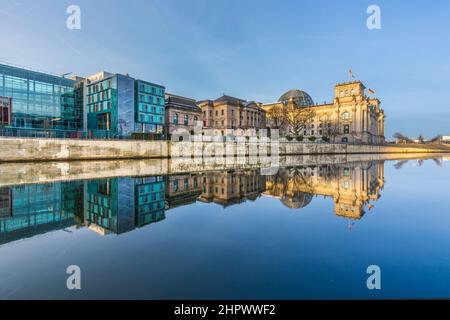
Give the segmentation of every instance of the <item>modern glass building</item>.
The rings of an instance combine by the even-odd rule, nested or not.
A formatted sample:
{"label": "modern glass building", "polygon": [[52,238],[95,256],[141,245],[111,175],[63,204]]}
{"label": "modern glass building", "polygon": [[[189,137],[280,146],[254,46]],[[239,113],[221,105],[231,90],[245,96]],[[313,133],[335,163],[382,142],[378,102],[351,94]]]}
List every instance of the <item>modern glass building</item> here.
{"label": "modern glass building", "polygon": [[87,128],[90,137],[99,138],[128,138],[132,137],[134,133],[155,133],[162,129],[164,122],[164,103],[165,87],[140,80],[136,80],[126,75],[116,74],[112,74],[105,72],[101,72],[87,79],[86,89]]}
{"label": "modern glass building", "polygon": [[82,115],[83,111],[75,102],[73,89],[75,81],[70,79],[7,65],[0,64],[0,103],[1,107],[0,130],[5,135],[56,137],[69,137],[79,135],[83,127]]}
{"label": "modern glass building", "polygon": [[135,131],[142,133],[153,133],[162,132],[164,126],[165,114],[165,88],[163,86],[140,80],[135,80],[135,120],[136,122]]}

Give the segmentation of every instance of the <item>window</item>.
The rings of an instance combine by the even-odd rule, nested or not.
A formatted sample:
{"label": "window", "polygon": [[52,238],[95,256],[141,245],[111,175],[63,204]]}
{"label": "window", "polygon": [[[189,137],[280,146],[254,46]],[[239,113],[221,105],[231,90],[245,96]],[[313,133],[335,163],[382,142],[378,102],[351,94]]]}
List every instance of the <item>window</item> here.
{"label": "window", "polygon": [[348,138],[347,137],[343,137],[341,141],[344,143],[348,143]]}
{"label": "window", "polygon": [[350,118],[350,113],[348,112],[344,112],[342,115],[342,119],[347,120],[351,119]]}
{"label": "window", "polygon": [[349,125],[344,125],[344,134],[349,134],[350,133],[350,129]]}
{"label": "window", "polygon": [[173,122],[174,124],[178,124],[178,114],[176,113],[174,113],[173,118]]}
{"label": "window", "polygon": [[224,116],[224,110],[221,110],[221,115]]}
{"label": "window", "polygon": [[110,127],[109,122],[109,113],[104,113],[106,114],[101,114],[97,115],[97,126],[98,130],[109,130]]}
{"label": "window", "polygon": [[188,115],[185,115],[184,118],[184,125],[188,125],[189,123],[189,119]]}
{"label": "window", "polygon": [[343,172],[343,174],[345,177],[349,177],[350,175],[350,169],[349,168],[345,168]]}

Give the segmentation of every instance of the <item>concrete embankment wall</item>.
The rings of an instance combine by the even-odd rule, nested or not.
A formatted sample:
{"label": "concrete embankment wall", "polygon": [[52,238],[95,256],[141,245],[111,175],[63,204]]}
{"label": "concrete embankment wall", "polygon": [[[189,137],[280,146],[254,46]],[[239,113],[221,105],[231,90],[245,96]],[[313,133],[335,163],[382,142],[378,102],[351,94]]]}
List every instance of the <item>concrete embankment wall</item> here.
{"label": "concrete embankment wall", "polygon": [[333,144],[322,144],[291,142],[282,142],[273,144],[261,143],[237,143],[229,142],[225,143],[209,142],[202,143],[156,141],[104,140],[43,139],[39,138],[0,138],[0,162],[19,161],[61,161],[115,159],[138,159],[190,157],[194,156],[198,157],[221,156],[238,156],[257,155],[261,157],[266,154],[293,155],[311,154],[315,155],[326,154],[358,154],[381,153],[420,153],[445,152],[436,148],[387,146]]}
{"label": "concrete embankment wall", "polygon": [[167,142],[163,141],[141,141],[119,140],[110,141],[106,140],[91,140],[57,139],[13,138],[0,138],[0,161],[38,161],[61,160],[82,160],[105,159],[125,159],[164,158],[168,156]]}

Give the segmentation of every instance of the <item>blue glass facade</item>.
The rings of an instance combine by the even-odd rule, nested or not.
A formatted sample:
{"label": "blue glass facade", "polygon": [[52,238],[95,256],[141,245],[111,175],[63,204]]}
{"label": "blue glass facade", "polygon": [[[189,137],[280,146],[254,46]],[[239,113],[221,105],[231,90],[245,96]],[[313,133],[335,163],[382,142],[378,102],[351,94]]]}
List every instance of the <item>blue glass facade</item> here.
{"label": "blue glass facade", "polygon": [[136,80],[135,85],[135,99],[136,101],[135,110],[136,132],[140,132],[144,133],[161,131],[165,122],[165,87],[140,80]]}
{"label": "blue glass facade", "polygon": [[95,81],[79,78],[69,79],[6,65],[0,64],[0,135],[73,138],[89,137],[94,138],[132,138],[133,133],[152,133],[161,132],[164,125],[164,104],[165,88],[159,85],[131,78],[127,75],[100,73],[103,77],[98,78],[94,77]]}
{"label": "blue glass facade", "polygon": [[164,102],[165,88],[161,86],[122,75],[117,74],[107,76],[103,79],[87,84],[87,128],[91,137],[102,138],[127,138],[131,137],[133,133],[143,133],[158,132],[158,126],[161,131],[164,124]]}
{"label": "blue glass facade", "polygon": [[83,107],[75,104],[74,89],[75,82],[73,80],[11,66],[0,64],[0,96],[2,100],[9,99],[11,119],[6,124],[3,120],[0,126],[5,134],[12,133],[16,135],[48,136],[53,137],[70,137],[70,135],[77,135],[82,129]]}

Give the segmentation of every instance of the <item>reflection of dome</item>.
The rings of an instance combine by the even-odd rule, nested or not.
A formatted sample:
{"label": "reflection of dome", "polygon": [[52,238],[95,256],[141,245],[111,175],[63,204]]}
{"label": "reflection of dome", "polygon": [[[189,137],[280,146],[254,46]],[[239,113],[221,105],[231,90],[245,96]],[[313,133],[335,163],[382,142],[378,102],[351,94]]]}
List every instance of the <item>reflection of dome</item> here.
{"label": "reflection of dome", "polygon": [[289,197],[285,195],[281,198],[281,202],[286,206],[289,208],[293,209],[297,209],[306,207],[312,200],[313,196],[310,194],[308,194],[300,192],[295,192],[293,197]]}
{"label": "reflection of dome", "polygon": [[283,102],[284,103],[288,101],[292,98],[294,102],[297,106],[305,107],[314,105],[314,102],[310,96],[310,95],[305,92],[301,90],[290,90],[284,94],[279,98],[279,102]]}

